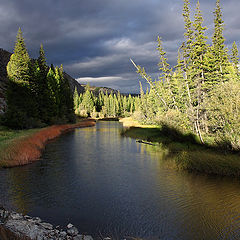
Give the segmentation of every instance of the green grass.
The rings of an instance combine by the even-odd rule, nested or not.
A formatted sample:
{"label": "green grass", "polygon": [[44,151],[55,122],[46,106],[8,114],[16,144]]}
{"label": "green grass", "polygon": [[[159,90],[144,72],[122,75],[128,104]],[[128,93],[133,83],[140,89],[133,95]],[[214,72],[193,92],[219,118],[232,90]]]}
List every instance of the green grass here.
{"label": "green grass", "polygon": [[195,149],[197,145],[197,147],[203,147],[195,136],[191,134],[183,134],[177,130],[164,125],[160,127],[154,127],[148,128],[150,127],[132,127],[123,129],[122,133],[121,134],[125,136],[143,140],[146,141],[154,143],[160,143],[167,146],[171,146],[171,148],[176,148],[176,150],[189,149],[190,147]]}
{"label": "green grass", "polygon": [[10,129],[4,126],[0,126],[0,151],[7,147],[9,143],[10,143],[14,140],[18,138],[27,136],[33,133],[38,131],[40,129],[36,129],[20,130],[16,130]]}
{"label": "green grass", "polygon": [[239,152],[235,153],[228,152],[206,146],[200,144],[197,138],[193,135],[189,134],[185,134],[185,135],[174,129],[165,126],[157,128],[149,128],[131,127],[123,130],[121,134],[125,136],[134,138],[149,142],[154,143],[158,146],[164,150],[168,149],[168,155],[164,158],[174,160],[176,168],[191,171],[224,176],[229,176],[240,177],[240,156]]}

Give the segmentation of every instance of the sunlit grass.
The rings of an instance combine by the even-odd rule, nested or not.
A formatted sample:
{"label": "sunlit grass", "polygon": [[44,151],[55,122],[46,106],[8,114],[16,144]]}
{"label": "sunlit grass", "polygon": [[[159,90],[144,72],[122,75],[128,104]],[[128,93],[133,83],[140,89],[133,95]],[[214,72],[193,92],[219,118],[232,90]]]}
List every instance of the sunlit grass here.
{"label": "sunlit grass", "polygon": [[206,146],[200,144],[195,136],[190,134],[183,134],[172,128],[166,126],[155,128],[150,128],[143,126],[139,127],[134,127],[126,128],[122,131],[122,135],[130,137],[152,143],[163,150],[168,148],[168,156],[166,156],[166,159],[174,160],[176,168],[191,171],[199,172],[209,174],[214,174],[224,176],[229,176],[240,177],[240,154],[236,153],[226,152]]}
{"label": "sunlit grass", "polygon": [[137,127],[152,128],[158,128],[158,126],[156,125],[144,125],[135,120],[131,117],[125,117],[127,118],[122,118],[118,121],[122,123],[124,127]]}
{"label": "sunlit grass", "polygon": [[96,121],[90,120],[85,120],[87,121],[82,121],[76,124],[56,125],[50,127],[34,130],[24,131],[18,134],[13,132],[8,134],[9,136],[7,139],[5,136],[5,142],[0,149],[0,167],[10,167],[28,164],[39,159],[47,141],[55,138],[65,132],[75,128],[82,127],[94,126]]}

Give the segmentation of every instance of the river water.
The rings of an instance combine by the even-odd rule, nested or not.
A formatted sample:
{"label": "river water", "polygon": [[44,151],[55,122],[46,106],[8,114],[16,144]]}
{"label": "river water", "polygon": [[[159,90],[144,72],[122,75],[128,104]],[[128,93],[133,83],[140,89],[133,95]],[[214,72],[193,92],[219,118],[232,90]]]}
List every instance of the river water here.
{"label": "river water", "polygon": [[146,239],[182,239],[186,240],[199,239],[240,239],[240,182],[234,179],[212,177],[192,174],[172,169],[168,166],[164,151],[151,146],[138,143],[133,139],[120,136],[121,124],[117,122],[98,122],[96,127],[77,129],[62,136],[48,144],[41,160],[28,166],[0,170],[0,203],[26,214],[33,216],[38,216],[44,220],[54,224],[63,226],[70,222],[79,228],[80,232],[97,236],[109,236],[117,239],[128,236],[140,237]]}

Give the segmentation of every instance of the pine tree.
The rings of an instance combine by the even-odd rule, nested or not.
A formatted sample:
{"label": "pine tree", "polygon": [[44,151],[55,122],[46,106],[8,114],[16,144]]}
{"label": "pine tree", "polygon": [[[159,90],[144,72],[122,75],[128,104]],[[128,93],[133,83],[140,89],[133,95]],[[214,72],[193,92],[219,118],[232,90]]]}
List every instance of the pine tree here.
{"label": "pine tree", "polygon": [[190,58],[191,47],[193,40],[194,37],[193,32],[194,34],[192,27],[192,22],[190,18],[190,9],[189,4],[190,6],[189,0],[184,0],[183,12],[182,16],[183,14],[185,24],[185,28],[186,32],[184,33],[185,39],[185,41],[182,45],[184,61],[184,68],[185,72],[188,64],[189,66],[190,62]]}
{"label": "pine tree", "polygon": [[90,116],[90,115],[93,110],[94,106],[94,102],[92,98],[91,94],[88,88],[86,88],[86,90],[84,94],[83,95],[82,105],[87,112],[88,115]]}
{"label": "pine tree", "polygon": [[[60,68],[56,68],[55,70],[56,74],[56,79],[58,84],[59,98],[59,102],[60,116],[63,120],[64,121],[71,122],[75,122],[74,108],[73,97],[70,89],[69,82],[64,77],[63,71],[63,67],[61,64]],[[57,74],[58,72],[58,76]]]}
{"label": "pine tree", "polygon": [[25,44],[21,29],[19,28],[17,35],[16,44],[15,43],[14,53],[11,55],[9,63],[7,65],[7,71],[9,79],[17,83],[28,84],[30,79],[30,73],[29,68],[30,60]]}
{"label": "pine tree", "polygon": [[224,23],[223,19],[222,18],[222,13],[220,5],[220,0],[216,0],[216,7],[214,11],[214,32],[212,38],[213,49],[213,54],[215,58],[215,65],[219,67],[215,73],[221,81],[223,81],[227,80],[227,73],[228,75],[227,67],[229,64],[228,56],[227,51],[225,44],[225,38],[223,37]]}
{"label": "pine tree", "polygon": [[7,92],[7,101],[8,107],[7,111],[5,115],[5,124],[13,128],[30,128],[35,126],[39,115],[35,95],[33,90],[33,86],[30,84],[31,80],[31,76],[30,71],[31,67],[30,60],[25,44],[20,27],[17,34],[17,38],[13,54],[11,55],[10,60],[7,66],[7,71],[9,82]]}
{"label": "pine tree", "polygon": [[74,103],[74,109],[76,110],[78,108],[79,104],[79,95],[78,94],[76,86],[75,88],[73,97]]}
{"label": "pine tree", "polygon": [[237,46],[235,40],[232,45],[231,54],[231,60],[235,71],[238,76],[239,76],[239,54]]}
{"label": "pine tree", "polygon": [[157,49],[159,53],[160,57],[160,60],[158,64],[159,68],[160,72],[161,70],[161,74],[159,78],[159,79],[167,82],[168,85],[170,82],[170,78],[171,74],[170,74],[172,70],[170,67],[169,63],[167,61],[166,53],[163,48],[162,46],[162,42],[160,37],[158,37],[157,40],[158,44]]}
{"label": "pine tree", "polygon": [[196,85],[199,85],[199,79],[201,79],[201,81],[204,81],[204,55],[206,54],[207,50],[208,47],[206,43],[207,39],[207,36],[205,36],[205,32],[207,28],[203,26],[203,19],[202,14],[200,9],[200,5],[199,0],[197,3],[195,17],[193,25],[194,31],[194,39],[192,45],[191,58],[193,62],[191,72],[192,76],[190,76],[194,79],[196,79],[195,82]]}
{"label": "pine tree", "polygon": [[39,53],[38,62],[39,66],[42,71],[46,72],[48,68],[47,65],[46,61],[45,52],[43,46],[43,44],[40,45]]}
{"label": "pine tree", "polygon": [[44,53],[43,45],[41,44],[39,52],[39,56],[36,62],[35,63],[34,69],[31,73],[35,75],[32,78],[32,83],[35,89],[35,92],[38,104],[39,117],[41,121],[47,124],[53,123],[56,115],[56,106],[54,102],[54,98],[51,93],[51,91],[48,85],[47,75],[48,73],[48,68],[46,62],[45,51]]}

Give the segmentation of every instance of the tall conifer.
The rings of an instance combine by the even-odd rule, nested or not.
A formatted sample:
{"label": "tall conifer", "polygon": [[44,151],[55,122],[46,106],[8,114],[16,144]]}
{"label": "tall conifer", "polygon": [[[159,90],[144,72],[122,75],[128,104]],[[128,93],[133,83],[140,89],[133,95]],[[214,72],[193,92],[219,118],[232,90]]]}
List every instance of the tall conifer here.
{"label": "tall conifer", "polygon": [[223,80],[227,80],[227,76],[228,72],[226,67],[229,65],[228,55],[227,53],[227,49],[225,45],[225,38],[223,37],[224,23],[223,19],[222,18],[222,13],[220,5],[220,0],[216,0],[216,6],[214,12],[214,32],[212,37],[213,53],[213,54],[215,58],[215,65],[219,67],[218,68],[215,74],[219,76],[220,80],[225,81]]}
{"label": "tall conifer", "polygon": [[14,53],[11,55],[9,63],[7,65],[7,70],[8,76],[10,80],[15,82],[18,83],[28,84],[29,82],[30,77],[30,73],[29,69],[30,59],[27,51],[22,33],[21,28],[19,28],[16,39],[16,45],[15,43]]}
{"label": "tall conifer", "polygon": [[232,45],[231,54],[231,60],[235,71],[238,76],[239,74],[239,54],[237,46],[235,40]]}

